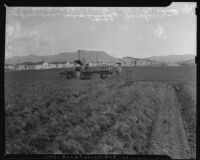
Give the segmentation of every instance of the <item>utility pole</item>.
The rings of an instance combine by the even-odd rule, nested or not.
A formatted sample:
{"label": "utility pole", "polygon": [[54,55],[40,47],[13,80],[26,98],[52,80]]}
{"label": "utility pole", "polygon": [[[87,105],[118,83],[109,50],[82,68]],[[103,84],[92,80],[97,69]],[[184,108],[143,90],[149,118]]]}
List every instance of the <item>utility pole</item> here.
{"label": "utility pole", "polygon": [[97,53],[97,67],[98,65],[98,51]]}
{"label": "utility pole", "polygon": [[80,60],[80,50],[78,50],[78,60]]}
{"label": "utility pole", "polygon": [[17,67],[18,69],[19,60],[18,58],[17,61]]}

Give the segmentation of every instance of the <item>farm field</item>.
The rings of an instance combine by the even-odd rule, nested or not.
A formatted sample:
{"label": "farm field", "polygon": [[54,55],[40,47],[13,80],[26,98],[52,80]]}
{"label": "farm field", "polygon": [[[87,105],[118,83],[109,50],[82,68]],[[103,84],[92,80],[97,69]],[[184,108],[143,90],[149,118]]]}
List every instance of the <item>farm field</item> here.
{"label": "farm field", "polygon": [[[5,114],[6,128],[5,133],[6,139],[6,149],[7,153],[22,153],[26,154],[47,153],[67,153],[71,154],[88,153],[110,154],[108,153],[123,154],[166,154],[174,158],[186,158],[195,157],[196,141],[195,137],[196,129],[196,67],[142,67],[140,68],[122,68],[122,78],[117,81],[110,79],[102,80],[98,79],[92,80],[66,80],[60,79],[58,74],[64,70],[49,70],[9,72],[5,72]],[[131,79],[135,80],[131,86],[127,86],[123,81],[127,79]],[[133,72],[127,76],[127,70]]]}

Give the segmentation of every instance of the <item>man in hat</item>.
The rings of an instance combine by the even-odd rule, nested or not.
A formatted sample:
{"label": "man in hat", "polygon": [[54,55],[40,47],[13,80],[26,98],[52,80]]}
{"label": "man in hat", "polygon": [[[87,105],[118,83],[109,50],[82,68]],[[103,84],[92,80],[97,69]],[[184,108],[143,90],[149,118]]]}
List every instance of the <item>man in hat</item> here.
{"label": "man in hat", "polygon": [[82,65],[81,61],[77,60],[76,62],[75,60],[75,66],[76,78],[79,79],[80,79],[81,69],[81,65]]}

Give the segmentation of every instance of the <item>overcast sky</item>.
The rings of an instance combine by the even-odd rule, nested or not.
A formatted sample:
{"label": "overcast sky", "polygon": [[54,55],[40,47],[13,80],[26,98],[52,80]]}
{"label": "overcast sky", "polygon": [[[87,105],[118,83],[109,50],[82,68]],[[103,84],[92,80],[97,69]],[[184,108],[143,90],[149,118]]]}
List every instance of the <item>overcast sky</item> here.
{"label": "overcast sky", "polygon": [[186,54],[196,54],[196,18],[195,11],[196,3],[178,3],[178,2],[166,7],[149,7],[145,8],[137,7],[129,7],[113,8],[103,7],[99,8],[93,7],[94,8],[64,7],[60,8],[56,7],[7,7],[6,24],[6,57],[19,56],[23,56],[32,54],[37,55],[50,55],[57,54],[61,52],[71,51],[75,51],[79,49],[92,50],[98,50],[105,51],[112,56],[121,57],[127,56],[138,57],[147,57],[155,55]]}

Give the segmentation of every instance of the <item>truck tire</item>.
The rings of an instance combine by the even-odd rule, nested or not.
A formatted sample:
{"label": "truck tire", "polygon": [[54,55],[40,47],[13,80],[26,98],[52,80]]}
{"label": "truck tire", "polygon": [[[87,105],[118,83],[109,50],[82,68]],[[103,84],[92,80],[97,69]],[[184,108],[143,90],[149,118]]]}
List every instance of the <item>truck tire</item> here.
{"label": "truck tire", "polygon": [[67,78],[65,74],[61,73],[60,76],[60,78],[65,79]]}
{"label": "truck tire", "polygon": [[67,74],[66,77],[68,79],[70,79],[74,76],[71,74]]}
{"label": "truck tire", "polygon": [[101,79],[103,79],[107,78],[107,74],[102,74],[100,75]]}

